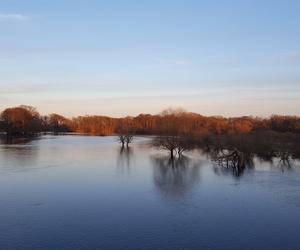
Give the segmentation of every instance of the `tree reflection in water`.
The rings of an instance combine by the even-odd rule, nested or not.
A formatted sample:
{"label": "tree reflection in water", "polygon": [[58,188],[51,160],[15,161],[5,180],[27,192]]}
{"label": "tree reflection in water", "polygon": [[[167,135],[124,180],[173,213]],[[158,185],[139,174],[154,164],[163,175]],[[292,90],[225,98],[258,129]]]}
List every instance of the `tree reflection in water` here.
{"label": "tree reflection in water", "polygon": [[285,159],[285,158],[275,158],[270,159],[267,161],[256,156],[251,156],[248,160],[247,164],[243,165],[234,165],[234,163],[232,163],[232,160],[228,160],[229,163],[220,162],[219,160],[215,160],[214,163],[215,163],[213,167],[214,172],[219,175],[224,175],[231,174],[236,177],[240,177],[244,174],[246,170],[254,169],[255,167],[254,158],[256,157],[259,161],[260,163],[269,162],[271,167],[280,169],[283,172],[287,170],[292,170],[295,162],[295,160],[290,158]]}
{"label": "tree reflection in water", "polygon": [[255,167],[254,159],[256,158],[261,162],[269,162],[272,167],[277,167],[281,169],[281,171],[290,170],[293,168],[294,163],[299,157],[294,155],[289,149],[284,147],[285,148],[277,148],[275,152],[275,150],[267,152],[260,152],[240,151],[236,149],[232,151],[225,149],[219,150],[215,150],[208,152],[206,152],[216,165],[214,167],[214,172],[218,174],[226,174],[230,172],[237,177],[243,175],[246,169],[254,169]]}
{"label": "tree reflection in water", "polygon": [[199,170],[200,164],[193,162],[190,158],[183,156],[180,158],[172,158],[165,156],[152,156],[151,159],[153,166],[153,179],[155,186],[160,193],[171,198],[181,198],[189,191],[199,182]]}
{"label": "tree reflection in water", "polygon": [[121,147],[119,151],[119,152],[117,160],[117,165],[121,171],[128,171],[129,173],[132,158],[133,154],[133,149],[130,147]]}
{"label": "tree reflection in water", "polygon": [[37,137],[23,138],[12,138],[0,137],[0,158],[4,159],[4,162],[8,163],[4,166],[2,166],[2,170],[13,172],[24,171],[31,171],[34,169],[38,168],[35,163],[38,156],[39,151],[39,147],[32,142],[37,139]]}
{"label": "tree reflection in water", "polygon": [[39,140],[41,138],[37,136],[25,137],[14,137],[0,136],[0,145],[20,145],[27,144],[35,140]]}

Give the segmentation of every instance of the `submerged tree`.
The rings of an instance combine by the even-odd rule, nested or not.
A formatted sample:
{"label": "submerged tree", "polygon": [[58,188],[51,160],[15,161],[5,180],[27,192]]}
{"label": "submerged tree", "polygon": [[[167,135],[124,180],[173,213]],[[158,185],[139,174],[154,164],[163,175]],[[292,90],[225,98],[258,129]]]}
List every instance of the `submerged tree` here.
{"label": "submerged tree", "polygon": [[170,155],[170,158],[173,159],[176,151],[177,144],[177,140],[175,136],[159,136],[154,139],[152,144],[156,147],[161,149],[169,151]]}
{"label": "submerged tree", "polygon": [[126,117],[120,121],[117,130],[118,136],[118,140],[121,144],[123,149],[126,143],[126,147],[128,148],[130,143],[132,142],[134,138],[133,134],[134,134],[132,123],[132,119],[130,117]]}
{"label": "submerged tree", "polygon": [[125,135],[126,148],[127,147],[128,148],[130,143],[132,142],[134,138],[132,134],[128,133]]}
{"label": "submerged tree", "polygon": [[121,143],[121,147],[124,148],[125,143],[126,139],[125,140],[125,135],[121,134],[119,134],[118,137],[118,142]]}
{"label": "submerged tree", "polygon": [[[295,159],[300,159],[300,134],[290,133],[282,133],[271,131],[257,131],[252,133],[242,134],[230,134],[219,136],[210,135],[210,140],[205,140],[205,143],[200,141],[197,145],[201,150],[204,146],[204,150],[211,159],[223,168],[231,170],[235,173],[241,174],[246,169],[250,169],[254,167],[254,159],[257,158],[258,160],[267,161],[273,166],[274,162],[283,169],[288,169],[292,167],[293,161]],[[208,143],[208,147],[206,147],[206,143]]]}
{"label": "submerged tree", "polygon": [[192,133],[190,131],[189,133],[190,119],[191,116],[192,115],[181,109],[169,109],[162,112],[161,115],[162,121],[161,119],[160,130],[161,135],[157,137],[153,141],[153,145],[161,149],[169,151],[170,157],[172,160],[174,157],[176,153],[180,159],[181,155],[182,157],[183,152],[191,149],[193,145],[191,138]]}
{"label": "submerged tree", "polygon": [[180,136],[182,137],[177,137],[176,142],[177,140],[176,147],[177,153],[179,158],[181,157],[184,151],[192,150],[194,143],[193,139],[188,136]]}
{"label": "submerged tree", "polygon": [[180,159],[181,158],[184,151],[187,151],[193,148],[193,142],[189,137],[185,136],[178,136],[174,135],[172,136],[159,136],[153,139],[152,145],[160,149],[166,150],[169,151],[170,157],[172,160],[174,157],[176,153]]}

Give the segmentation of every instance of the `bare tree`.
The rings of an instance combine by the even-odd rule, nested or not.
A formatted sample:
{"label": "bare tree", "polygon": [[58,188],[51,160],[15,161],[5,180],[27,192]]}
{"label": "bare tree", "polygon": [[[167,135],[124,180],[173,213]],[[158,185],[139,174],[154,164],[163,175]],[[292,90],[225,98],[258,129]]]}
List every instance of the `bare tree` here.
{"label": "bare tree", "polygon": [[125,135],[121,134],[119,134],[118,137],[118,142],[120,142],[122,147],[123,149],[126,141]]}
{"label": "bare tree", "polygon": [[132,134],[130,133],[126,133],[125,137],[126,147],[128,148],[130,143],[132,142],[134,138]]}
{"label": "bare tree", "polygon": [[193,148],[193,144],[194,144],[192,139],[190,137],[186,136],[180,136],[176,138],[177,143],[176,146],[177,153],[179,158],[181,157],[184,151],[187,151],[192,149]]}
{"label": "bare tree", "polygon": [[124,146],[126,142],[126,147],[128,148],[130,143],[132,142],[134,137],[133,136],[133,131],[131,123],[132,122],[130,118],[127,117],[127,118],[122,119],[119,123],[118,130],[117,128],[118,134],[118,139],[121,144],[122,144],[122,149]]}
{"label": "bare tree", "polygon": [[168,150],[170,154],[170,158],[173,159],[175,154],[177,154],[179,158],[181,158],[184,151],[186,151],[191,150],[193,146],[193,142],[190,138],[186,136],[181,136],[174,135],[170,136],[159,136],[154,139],[152,144],[156,147],[161,149]]}
{"label": "bare tree", "polygon": [[170,154],[170,158],[173,159],[174,157],[174,152],[176,152],[177,144],[177,137],[175,136],[157,136],[153,141],[153,146],[166,150],[168,150]]}

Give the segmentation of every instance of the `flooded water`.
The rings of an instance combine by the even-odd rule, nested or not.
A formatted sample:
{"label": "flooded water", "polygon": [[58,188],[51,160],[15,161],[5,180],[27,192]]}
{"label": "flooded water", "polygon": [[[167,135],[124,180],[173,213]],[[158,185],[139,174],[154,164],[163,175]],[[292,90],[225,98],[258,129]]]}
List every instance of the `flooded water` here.
{"label": "flooded water", "polygon": [[129,150],[121,150],[115,137],[53,136],[45,136],[36,140],[0,145],[0,249],[9,249],[170,249],[300,249],[300,167],[297,161],[291,169],[281,168],[277,162],[271,163],[255,161],[255,168],[246,170],[238,177],[231,171],[215,165],[199,152],[187,153],[187,157],[171,163],[166,155],[151,148],[147,144],[148,138],[137,138]]}

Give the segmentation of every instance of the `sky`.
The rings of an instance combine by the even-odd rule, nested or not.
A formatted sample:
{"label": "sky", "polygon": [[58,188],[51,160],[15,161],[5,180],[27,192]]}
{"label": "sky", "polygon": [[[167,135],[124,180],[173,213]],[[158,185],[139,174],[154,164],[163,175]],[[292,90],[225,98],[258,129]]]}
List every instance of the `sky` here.
{"label": "sky", "polygon": [[243,115],[268,116],[272,114],[300,115],[300,1],[296,0],[205,0],[174,0],[128,1],[58,0],[0,0],[0,111],[10,106],[29,105],[37,107],[41,114],[57,113],[70,117],[80,115],[107,115],[116,117],[144,113],[160,113],[164,108],[178,107],[205,115],[239,116]]}

